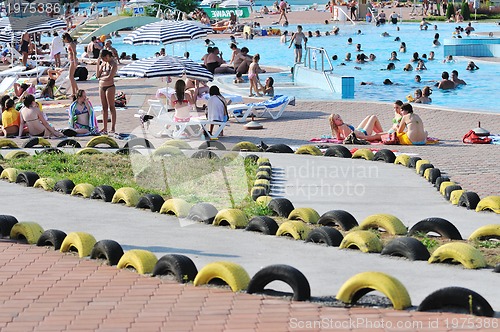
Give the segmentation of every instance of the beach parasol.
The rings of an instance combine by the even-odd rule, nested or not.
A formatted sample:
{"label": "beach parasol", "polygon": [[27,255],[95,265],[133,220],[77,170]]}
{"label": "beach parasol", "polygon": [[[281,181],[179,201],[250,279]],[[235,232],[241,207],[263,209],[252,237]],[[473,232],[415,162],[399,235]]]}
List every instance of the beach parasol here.
{"label": "beach parasol", "polygon": [[197,63],[184,57],[174,56],[163,56],[159,57],[148,58],[135,61],[119,70],[118,75],[129,76],[144,77],[151,78],[156,77],[179,76],[185,75],[189,78],[202,81],[209,81],[213,80],[213,75],[208,70]]}
{"label": "beach parasol", "polygon": [[251,7],[252,5],[253,4],[249,1],[245,0],[226,0],[219,5],[220,8],[232,8],[247,7]]}
{"label": "beach parasol", "polygon": [[210,27],[206,27],[183,21],[173,21],[163,20],[158,22],[148,24],[139,28],[124,38],[123,42],[127,44],[136,45],[142,45],[147,44],[152,45],[167,44],[179,42],[185,42],[206,36],[212,29]]}
{"label": "beach parasol", "polygon": [[67,25],[64,21],[57,19],[52,19],[47,16],[43,15],[34,15],[36,16],[22,17],[12,17],[5,20],[0,21],[0,30],[25,31],[31,34],[32,33],[43,32],[60,29],[64,29]]}

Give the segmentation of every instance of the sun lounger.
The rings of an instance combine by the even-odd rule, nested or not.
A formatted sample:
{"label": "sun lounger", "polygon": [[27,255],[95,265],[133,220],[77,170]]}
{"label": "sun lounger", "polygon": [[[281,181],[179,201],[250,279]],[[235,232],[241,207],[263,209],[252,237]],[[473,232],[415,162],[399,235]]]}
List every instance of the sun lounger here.
{"label": "sun lounger", "polygon": [[38,78],[43,75],[43,73],[49,68],[45,66],[36,66],[38,67],[28,70],[19,72],[18,75],[23,77],[27,77],[31,78],[32,77],[36,77]]}
{"label": "sun lounger", "polygon": [[3,70],[5,71],[0,72],[0,77],[5,77],[19,74],[21,72],[27,68],[23,66],[16,66],[9,69]]}
{"label": "sun lounger", "polygon": [[17,76],[7,76],[9,77],[5,77],[0,84],[0,95],[4,95],[14,84],[17,80],[18,79]]}
{"label": "sun lounger", "polygon": [[245,104],[237,104],[228,106],[228,110],[229,114],[233,116],[239,122],[245,122],[248,117],[253,115],[257,117],[269,117],[275,120],[281,117],[284,111],[290,102],[292,100],[287,96],[281,95],[277,95],[272,98],[268,100],[261,102]]}

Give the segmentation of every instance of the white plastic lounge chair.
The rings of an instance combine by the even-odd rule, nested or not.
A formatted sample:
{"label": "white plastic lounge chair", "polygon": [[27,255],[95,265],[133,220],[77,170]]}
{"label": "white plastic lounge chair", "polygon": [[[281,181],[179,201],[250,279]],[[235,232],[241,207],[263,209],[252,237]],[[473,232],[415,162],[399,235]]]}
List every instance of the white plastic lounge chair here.
{"label": "white plastic lounge chair", "polygon": [[0,84],[0,95],[4,95],[14,84],[17,80],[18,79],[17,76],[7,76],[9,77],[5,77]]}
{"label": "white plastic lounge chair", "polygon": [[22,66],[16,66],[9,69],[3,70],[5,71],[0,72],[0,77],[5,77],[19,74],[20,73],[24,70],[25,70],[25,67],[21,65]]}
{"label": "white plastic lounge chair", "polygon": [[58,95],[58,94],[62,95],[66,94],[60,90],[65,89],[67,89],[63,86],[68,82],[69,82],[69,71],[63,71],[57,79],[56,78],[55,84],[55,88],[54,95]]}
{"label": "white plastic lounge chair", "polygon": [[248,117],[253,115],[257,117],[270,117],[275,120],[281,117],[284,111],[290,102],[290,98],[288,96],[280,95],[276,95],[270,99],[262,102],[243,104],[229,105],[228,110],[229,114],[235,117],[238,122],[245,122]]}
{"label": "white plastic lounge chair", "polygon": [[34,68],[29,70],[23,71],[18,73],[18,75],[23,77],[27,77],[31,78],[32,77],[36,77],[38,78],[43,75],[43,73],[49,68],[45,66],[38,66]]}

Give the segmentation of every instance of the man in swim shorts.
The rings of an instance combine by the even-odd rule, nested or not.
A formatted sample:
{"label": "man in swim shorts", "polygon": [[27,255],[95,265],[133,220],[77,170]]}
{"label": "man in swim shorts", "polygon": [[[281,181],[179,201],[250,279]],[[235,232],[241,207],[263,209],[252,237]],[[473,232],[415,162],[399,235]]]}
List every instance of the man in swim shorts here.
{"label": "man in swim shorts", "polygon": [[305,34],[302,31],[303,27],[300,25],[297,26],[297,31],[292,37],[290,41],[289,48],[294,44],[295,48],[295,63],[301,63],[302,55],[302,42],[304,39],[304,48],[306,44]]}

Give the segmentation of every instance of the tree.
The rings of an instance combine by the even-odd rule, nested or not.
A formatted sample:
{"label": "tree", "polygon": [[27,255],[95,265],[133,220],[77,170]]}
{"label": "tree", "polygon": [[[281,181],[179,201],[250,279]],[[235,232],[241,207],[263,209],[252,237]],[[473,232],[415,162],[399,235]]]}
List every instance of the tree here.
{"label": "tree", "polygon": [[461,11],[461,13],[465,21],[470,20],[470,9],[467,1],[463,1],[465,2],[462,2]]}
{"label": "tree", "polygon": [[455,11],[454,7],[452,3],[448,3],[448,4],[446,12],[446,18],[449,19],[453,14],[453,16],[455,15]]}
{"label": "tree", "polygon": [[174,7],[179,10],[183,12],[188,13],[192,12],[197,6],[198,4],[196,0],[155,0],[155,2]]}

